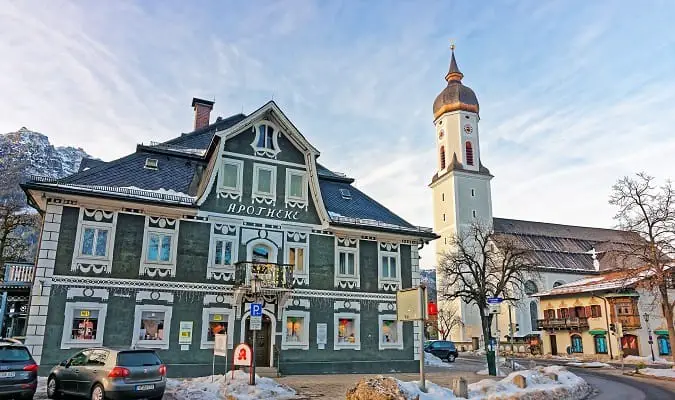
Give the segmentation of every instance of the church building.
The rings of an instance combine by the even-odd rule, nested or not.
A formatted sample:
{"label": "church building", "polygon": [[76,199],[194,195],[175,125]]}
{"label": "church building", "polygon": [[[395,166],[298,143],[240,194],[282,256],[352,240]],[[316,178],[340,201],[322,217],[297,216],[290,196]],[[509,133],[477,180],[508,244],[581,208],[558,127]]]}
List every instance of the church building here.
{"label": "church building", "polygon": [[[272,101],[248,115],[239,114],[211,121],[212,102],[195,98],[192,103],[195,114],[194,130],[161,143],[140,144],[132,154],[110,162],[85,159],[77,173],[59,180],[35,177],[22,185],[30,204],[44,216],[34,283],[31,293],[26,342],[43,372],[86,347],[106,346],[155,349],[168,368],[168,376],[210,376],[215,334],[227,333],[229,353],[238,342],[252,343],[250,304],[264,305],[255,347],[255,364],[286,374],[354,372],[418,371],[417,351],[423,339],[421,325],[396,321],[395,291],[420,284],[418,249],[437,237],[430,228],[415,227],[355,187],[354,179],[318,164],[319,152]],[[224,373],[224,359],[218,357],[216,369]]]}
{"label": "church building", "polygon": [[[461,234],[476,221],[491,226],[495,233],[514,238],[532,253],[533,261],[537,266],[539,277],[526,283],[523,298],[511,307],[503,305],[499,320],[502,342],[511,331],[520,342],[541,342],[543,332],[538,323],[541,313],[540,298],[532,295],[538,292],[548,291],[558,286],[591,276],[597,276],[601,271],[617,267],[615,257],[611,256],[612,245],[631,242],[636,236],[623,231],[500,218],[493,217],[490,182],[493,176],[483,162],[483,154],[481,150],[479,125],[480,119],[478,99],[474,91],[462,82],[464,76],[457,64],[453,48],[449,71],[445,77],[447,85],[433,102],[433,113],[436,141],[437,167],[431,182],[434,210],[434,231],[441,237],[436,242],[437,254],[437,266],[441,261],[444,253],[450,250],[450,238]],[[475,305],[470,305],[458,300],[441,302],[440,307],[454,307],[464,324],[456,328],[451,334],[451,338],[465,348],[479,348],[479,343],[483,342],[480,317]],[[440,300],[444,279],[442,271],[438,269],[437,278]]]}

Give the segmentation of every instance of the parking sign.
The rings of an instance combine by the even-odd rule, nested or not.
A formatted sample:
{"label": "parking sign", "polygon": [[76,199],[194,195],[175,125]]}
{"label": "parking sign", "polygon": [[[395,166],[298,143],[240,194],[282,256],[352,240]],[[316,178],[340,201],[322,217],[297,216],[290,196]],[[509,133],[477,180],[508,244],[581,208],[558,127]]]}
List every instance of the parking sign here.
{"label": "parking sign", "polygon": [[256,303],[251,303],[250,306],[250,315],[253,317],[261,317],[263,308],[262,309],[262,304]]}

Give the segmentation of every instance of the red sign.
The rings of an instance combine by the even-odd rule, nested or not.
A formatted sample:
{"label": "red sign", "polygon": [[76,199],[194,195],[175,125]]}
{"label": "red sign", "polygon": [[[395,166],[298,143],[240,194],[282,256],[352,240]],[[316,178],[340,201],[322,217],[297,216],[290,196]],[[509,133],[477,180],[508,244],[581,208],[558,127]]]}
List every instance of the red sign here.
{"label": "red sign", "polygon": [[427,307],[427,315],[430,316],[435,316],[439,313],[438,312],[437,306],[435,302],[431,301],[432,302],[428,302]]}

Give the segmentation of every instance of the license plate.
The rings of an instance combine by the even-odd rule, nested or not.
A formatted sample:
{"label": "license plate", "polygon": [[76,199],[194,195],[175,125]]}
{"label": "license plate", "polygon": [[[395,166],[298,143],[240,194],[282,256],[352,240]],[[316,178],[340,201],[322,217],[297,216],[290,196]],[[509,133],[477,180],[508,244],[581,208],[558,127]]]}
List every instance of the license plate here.
{"label": "license plate", "polygon": [[143,391],[150,390],[154,389],[154,385],[138,385],[137,387],[136,385],[136,390],[139,391]]}
{"label": "license plate", "polygon": [[10,378],[15,377],[16,372],[0,372],[0,378]]}

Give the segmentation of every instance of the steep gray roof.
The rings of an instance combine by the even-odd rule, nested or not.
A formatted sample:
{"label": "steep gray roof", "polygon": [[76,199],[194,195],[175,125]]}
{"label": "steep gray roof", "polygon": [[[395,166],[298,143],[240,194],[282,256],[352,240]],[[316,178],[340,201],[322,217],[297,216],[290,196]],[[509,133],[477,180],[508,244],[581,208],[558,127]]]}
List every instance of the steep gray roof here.
{"label": "steep gray roof", "polygon": [[587,253],[593,249],[597,252],[601,270],[618,267],[612,263],[617,259],[610,256],[610,250],[617,245],[633,243],[642,239],[632,233],[618,230],[566,225],[529,221],[499,218],[493,218],[493,228],[495,233],[510,236],[516,239],[519,244],[533,252],[534,262],[542,267],[573,272],[595,272],[592,255]]}

